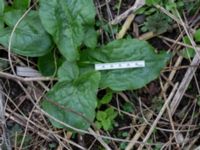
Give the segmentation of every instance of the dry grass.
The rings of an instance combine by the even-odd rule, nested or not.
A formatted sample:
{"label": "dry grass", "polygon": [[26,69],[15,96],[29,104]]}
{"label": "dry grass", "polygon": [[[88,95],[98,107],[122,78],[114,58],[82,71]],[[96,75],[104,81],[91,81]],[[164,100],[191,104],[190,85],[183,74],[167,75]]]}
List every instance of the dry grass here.
{"label": "dry grass", "polygon": [[[200,77],[199,71],[200,55],[200,49],[192,37],[193,32],[200,26],[199,21],[189,24],[187,18],[181,18],[180,15],[175,16],[160,6],[155,6],[162,12],[171,17],[175,23],[175,27],[178,32],[177,35],[172,38],[162,35],[156,35],[151,32],[144,35],[140,35],[138,26],[134,21],[134,16],[129,12],[136,8],[135,5],[131,6],[125,11],[121,10],[124,5],[123,1],[120,1],[121,7],[113,13],[113,5],[114,1],[110,0],[95,0],[98,21],[104,21],[121,26],[123,26],[121,31],[117,34],[113,32],[113,25],[109,24],[111,35],[103,30],[98,30],[101,34],[100,40],[102,44],[117,38],[121,38],[127,34],[137,33],[137,38],[150,40],[155,37],[168,46],[168,50],[174,53],[169,65],[162,71],[158,80],[151,83],[156,83],[158,91],[153,97],[149,97],[148,93],[151,92],[150,84],[138,91],[131,91],[115,94],[113,101],[118,105],[110,105],[128,120],[125,125],[119,122],[119,127],[112,132],[106,132],[101,130],[97,131],[91,128],[87,131],[77,129],[56,119],[45,112],[41,109],[39,104],[44,95],[53,85],[55,78],[39,77],[26,78],[17,76],[14,69],[16,65],[25,66],[29,66],[32,68],[37,68],[36,64],[30,59],[17,56],[11,53],[12,37],[10,38],[8,50],[0,47],[1,54],[7,54],[8,57],[9,67],[4,70],[0,71],[1,82],[0,83],[2,87],[0,95],[1,104],[0,111],[0,119],[1,145],[4,143],[8,150],[12,148],[16,150],[26,149],[49,149],[50,144],[55,144],[54,150],[70,149],[99,149],[100,146],[107,150],[116,149],[120,149],[120,144],[125,143],[125,150],[137,149],[138,150],[146,149],[153,150],[159,145],[162,150],[179,149],[195,149],[200,145],[199,140],[199,136],[200,126],[199,128],[200,109],[198,103],[197,95],[200,95],[199,81]],[[57,129],[53,128],[50,124],[47,118],[51,118],[67,127],[79,132],[74,138],[70,131]],[[187,61],[177,54],[184,48],[194,48],[196,52],[195,57],[191,60]],[[121,106],[125,101],[134,105],[136,109],[132,112],[128,112],[121,110]],[[8,137],[7,133],[14,125],[18,125],[21,130],[17,132],[20,135],[13,135],[14,137]],[[182,38],[186,34],[189,38],[192,46],[183,43]],[[116,132],[121,132],[125,131],[128,133],[126,137],[118,137]],[[13,30],[13,34],[18,24],[28,12],[31,8],[20,18],[20,19]],[[143,99],[146,90],[148,98],[150,105]],[[31,137],[31,141],[27,146],[26,141],[28,137]],[[160,99],[161,105],[157,104],[155,99]],[[10,143],[14,139],[12,147]],[[196,16],[192,19],[195,21]],[[7,123],[7,128],[4,124]],[[196,15],[198,17],[199,11]],[[19,138],[21,139],[19,144]]]}

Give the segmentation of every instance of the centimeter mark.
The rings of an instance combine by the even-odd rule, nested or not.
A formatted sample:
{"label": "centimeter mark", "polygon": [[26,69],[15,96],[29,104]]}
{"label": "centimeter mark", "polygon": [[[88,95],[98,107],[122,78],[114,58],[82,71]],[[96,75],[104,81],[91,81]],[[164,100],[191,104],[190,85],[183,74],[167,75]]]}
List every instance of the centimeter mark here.
{"label": "centimeter mark", "polygon": [[133,61],[121,62],[107,63],[103,63],[95,64],[95,70],[108,70],[121,69],[136,68],[146,67],[145,66],[145,61],[141,60],[143,61]]}

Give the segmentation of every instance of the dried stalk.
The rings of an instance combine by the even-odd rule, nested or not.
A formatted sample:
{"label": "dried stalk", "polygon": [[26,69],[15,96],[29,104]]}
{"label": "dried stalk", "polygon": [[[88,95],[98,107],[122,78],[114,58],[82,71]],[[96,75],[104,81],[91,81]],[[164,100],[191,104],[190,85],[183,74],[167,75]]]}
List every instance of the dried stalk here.
{"label": "dried stalk", "polygon": [[131,12],[135,12],[136,11],[140,8],[145,5],[145,0],[136,0],[135,4],[130,8],[120,15],[118,16],[112,21],[111,22],[112,25],[115,25],[119,23],[126,18],[127,18],[127,17]]}
{"label": "dried stalk", "polygon": [[3,89],[1,84],[1,80],[0,83],[0,124],[1,136],[0,134],[1,141],[0,146],[1,148],[4,144],[5,145],[7,150],[12,150],[12,148],[8,134],[6,124],[5,115],[4,100],[3,94],[1,92]]}
{"label": "dried stalk", "polygon": [[[175,112],[177,108],[180,103],[181,100],[191,81],[194,76],[195,73],[197,69],[197,67],[189,67],[187,70],[187,71],[183,79],[180,84],[174,97],[170,105],[170,106],[171,111],[172,117]],[[199,49],[193,60],[191,64],[191,66],[198,66],[200,63],[199,54],[200,56],[200,52]]]}

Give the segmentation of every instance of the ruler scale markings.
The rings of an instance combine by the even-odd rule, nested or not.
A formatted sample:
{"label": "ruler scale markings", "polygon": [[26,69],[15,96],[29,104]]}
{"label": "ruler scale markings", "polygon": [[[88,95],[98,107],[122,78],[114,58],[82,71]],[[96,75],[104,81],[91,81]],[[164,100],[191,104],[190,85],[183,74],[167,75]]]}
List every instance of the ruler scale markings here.
{"label": "ruler scale markings", "polygon": [[107,63],[103,63],[95,64],[95,70],[108,70],[121,69],[136,68],[146,67],[145,66],[145,61],[141,60],[143,61],[133,61],[121,62]]}

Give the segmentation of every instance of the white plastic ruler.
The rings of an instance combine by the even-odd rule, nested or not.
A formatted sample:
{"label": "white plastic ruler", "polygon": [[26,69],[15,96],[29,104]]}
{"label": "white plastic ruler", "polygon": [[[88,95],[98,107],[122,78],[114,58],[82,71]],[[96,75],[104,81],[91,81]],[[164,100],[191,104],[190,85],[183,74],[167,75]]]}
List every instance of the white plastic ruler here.
{"label": "white plastic ruler", "polygon": [[139,61],[131,61],[121,62],[107,63],[103,63],[95,64],[95,70],[108,70],[121,69],[136,68],[146,67],[145,66],[145,61],[141,60]]}

